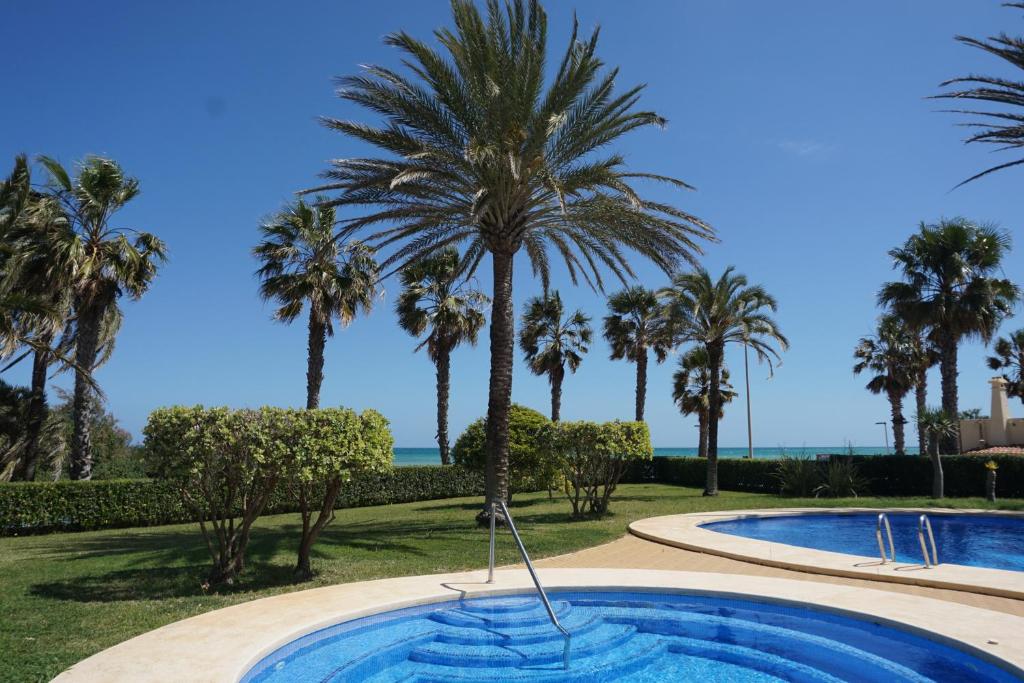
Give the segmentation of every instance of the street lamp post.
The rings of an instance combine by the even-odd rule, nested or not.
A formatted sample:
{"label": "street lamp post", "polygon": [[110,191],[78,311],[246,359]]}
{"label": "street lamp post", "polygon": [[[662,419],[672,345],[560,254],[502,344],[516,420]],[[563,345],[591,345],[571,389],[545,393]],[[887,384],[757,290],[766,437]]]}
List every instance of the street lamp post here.
{"label": "street lamp post", "polygon": [[887,455],[889,452],[889,445],[887,425],[887,421],[881,421],[874,424],[883,426],[883,430],[885,441],[885,451]]}

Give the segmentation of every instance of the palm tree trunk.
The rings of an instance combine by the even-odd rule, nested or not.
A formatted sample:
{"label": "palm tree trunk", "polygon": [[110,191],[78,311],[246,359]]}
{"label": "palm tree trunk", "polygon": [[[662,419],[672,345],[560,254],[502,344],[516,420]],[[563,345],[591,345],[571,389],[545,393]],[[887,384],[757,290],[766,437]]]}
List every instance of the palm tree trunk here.
{"label": "palm tree trunk", "polygon": [[448,415],[450,380],[450,352],[445,349],[440,351],[436,359],[437,424],[437,439],[442,465],[450,465],[450,456],[448,430]]}
{"label": "palm tree trunk", "polygon": [[95,392],[89,380],[97,358],[101,323],[103,315],[103,307],[95,303],[77,306],[77,338],[75,356],[76,365],[73,399],[73,430],[70,457],[70,477],[74,480],[91,480],[93,460],[91,437],[91,426],[95,419],[96,405],[96,397]]}
{"label": "palm tree trunk", "polygon": [[564,378],[564,369],[558,369],[552,371],[550,375],[551,401],[551,422],[558,422],[560,418],[561,397],[562,393],[562,386]]}
{"label": "palm tree trunk", "polygon": [[707,461],[706,485],[703,495],[708,496],[718,496],[718,478],[717,463],[719,414],[721,414],[721,395],[720,386],[721,370],[724,349],[718,344],[708,345],[709,375],[709,393]]}
{"label": "palm tree trunk", "polygon": [[698,455],[701,458],[706,458],[708,451],[708,444],[709,428],[707,415],[704,411],[700,411],[698,415],[699,436]]}
{"label": "palm tree trunk", "polygon": [[894,392],[889,392],[888,396],[890,403],[894,442],[895,454],[899,456],[905,455],[905,429],[902,406],[902,397]]}
{"label": "palm tree trunk", "polygon": [[647,383],[648,356],[646,348],[642,350],[636,361],[636,385],[635,408],[635,420],[639,422],[644,421],[645,406]]}
{"label": "palm tree trunk", "polygon": [[[958,370],[958,355],[957,340],[951,335],[944,335],[940,342],[940,365],[942,396],[942,407],[948,418],[955,421],[958,419],[958,390],[957,386]],[[941,448],[944,453],[953,454],[959,452],[958,437],[955,434],[942,438]]]}
{"label": "palm tree trunk", "polygon": [[315,314],[311,307],[308,326],[307,387],[307,396],[306,409],[319,409],[320,392],[323,379],[324,357],[324,352],[326,341],[326,327],[323,323]]}
{"label": "palm tree trunk", "polygon": [[933,471],[932,498],[940,499],[944,497],[944,477],[938,443],[938,439],[933,439],[929,448]]}
{"label": "palm tree trunk", "polygon": [[[924,415],[927,409],[927,369],[923,369],[919,371],[915,388],[916,409],[918,418]],[[917,427],[919,456],[927,453],[927,434],[919,421]]]}
{"label": "palm tree trunk", "polygon": [[52,339],[48,337],[40,340],[47,348],[34,350],[30,396],[26,420],[26,439],[24,451],[12,475],[12,480],[30,481],[34,479],[39,456],[39,443],[47,412],[47,404],[45,390],[48,368],[51,361],[51,354],[49,348]]}
{"label": "palm tree trunk", "polygon": [[490,370],[486,441],[487,448],[485,509],[478,517],[478,521],[488,521],[491,500],[508,500],[509,416],[512,385],[512,372],[514,357],[514,317],[512,295],[513,254],[492,250],[493,283],[492,312],[490,326]]}

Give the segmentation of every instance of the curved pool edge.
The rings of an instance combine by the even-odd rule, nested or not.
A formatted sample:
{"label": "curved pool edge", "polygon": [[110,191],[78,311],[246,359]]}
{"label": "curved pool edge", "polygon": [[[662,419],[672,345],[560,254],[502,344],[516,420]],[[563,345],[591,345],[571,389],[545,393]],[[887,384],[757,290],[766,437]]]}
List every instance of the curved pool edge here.
{"label": "curved pool edge", "polygon": [[880,558],[839,553],[738,536],[703,528],[704,524],[756,517],[794,516],[820,514],[838,515],[889,512],[936,514],[1003,516],[1024,519],[1023,512],[980,510],[959,510],[940,508],[777,508],[682,514],[648,518],[631,523],[628,528],[631,534],[648,541],[751,563],[810,573],[938,588],[1024,600],[1024,572],[947,564],[925,569],[921,564],[901,562],[882,564]]}
{"label": "curved pool edge", "polygon": [[[193,681],[197,683],[238,681],[259,661],[290,641],[334,624],[390,610],[467,597],[529,592],[533,587],[526,570],[498,571],[495,584],[486,584],[484,571],[405,577],[330,586],[259,599],[189,618],[137,636],[77,663],[55,678],[55,683],[80,683],[101,680],[109,683]],[[789,604],[874,621],[943,642],[1004,667],[1016,675],[1024,677],[1024,618],[934,599],[834,584],[747,576],[738,584],[737,575],[659,570],[543,569],[538,571],[546,588],[553,590],[616,590],[688,593]]]}

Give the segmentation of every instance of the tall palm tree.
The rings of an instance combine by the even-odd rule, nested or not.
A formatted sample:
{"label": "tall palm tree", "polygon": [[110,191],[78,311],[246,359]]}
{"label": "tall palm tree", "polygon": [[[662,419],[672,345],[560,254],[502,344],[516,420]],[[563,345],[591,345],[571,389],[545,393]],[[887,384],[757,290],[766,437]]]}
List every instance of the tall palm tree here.
{"label": "tall palm tree", "polygon": [[993,346],[994,355],[987,358],[987,363],[990,368],[997,371],[1003,371],[1003,377],[1007,382],[1007,392],[1008,396],[1020,398],[1024,402],[1024,328],[1010,334],[1006,337],[1001,337],[996,340]]}
{"label": "tall palm tree", "polygon": [[875,334],[860,339],[854,351],[855,364],[853,368],[854,375],[867,371],[873,374],[865,387],[874,394],[885,394],[890,404],[895,451],[896,455],[905,455],[905,422],[902,404],[904,398],[914,386],[919,360],[915,354],[916,336],[910,328],[895,316],[890,315],[881,317]]}
{"label": "tall palm tree", "polygon": [[443,465],[449,465],[448,414],[451,352],[459,345],[465,342],[475,346],[479,332],[487,321],[483,312],[489,301],[484,294],[467,286],[459,272],[460,258],[456,247],[449,247],[404,269],[401,275],[403,289],[396,302],[399,325],[412,336],[419,337],[429,330],[425,340],[417,346],[416,350],[426,347],[429,356],[436,368],[437,418],[437,440]]}
{"label": "tall palm tree", "polygon": [[367,241],[394,250],[384,263],[401,267],[447,245],[466,243],[462,258],[469,276],[489,253],[493,278],[487,430],[486,501],[508,498],[508,427],[515,339],[512,282],[514,257],[524,251],[542,285],[548,285],[550,258],[564,260],[574,284],[579,277],[600,290],[603,267],[621,280],[633,276],[628,254],[639,254],[669,273],[701,253],[699,241],[713,238],[713,230],[698,218],[667,203],[643,198],[633,186],[635,180],[662,182],[677,188],[689,187],[675,178],[627,170],[623,156],[609,150],[623,135],[640,128],[665,125],[665,118],[636,108],[642,86],[615,92],[616,70],[605,70],[597,54],[597,30],[589,37],[579,36],[576,24],[557,67],[547,70],[547,17],[539,2],[487,0],[485,17],[473,0],[452,0],[454,27],[435,31],[441,52],[403,32],[390,35],[385,42],[404,53],[406,73],[371,65],[365,75],[342,78],[338,96],[384,118],[381,125],[325,118],[325,126],[377,148],[381,157],[338,159],[324,175],[328,183],[308,191],[340,191],[333,203],[366,207],[368,214],[347,223],[344,235],[384,223]]}
{"label": "tall palm tree", "polygon": [[652,350],[658,363],[665,361],[670,343],[662,308],[655,292],[640,286],[632,286],[615,293],[608,297],[609,315],[603,319],[604,336],[611,347],[610,359],[615,360],[624,359],[636,363],[635,421],[644,421],[647,383],[648,351]]}
{"label": "tall palm tree", "polygon": [[71,289],[76,331],[74,355],[76,366],[73,404],[74,422],[70,456],[70,474],[73,479],[91,479],[92,459],[91,428],[96,409],[96,397],[90,374],[102,359],[105,331],[108,343],[113,340],[109,330],[115,329],[120,319],[119,298],[126,294],[137,301],[149,288],[160,265],[166,258],[165,244],[152,233],[110,226],[112,216],[139,194],[138,180],[125,175],[117,161],[91,155],[82,162],[74,179],[59,162],[45,156],[39,159],[50,175],[49,195],[59,203],[67,221],[67,227],[55,236],[55,250],[60,256],[52,261],[52,269],[67,268],[73,273]]}
{"label": "tall palm tree", "polygon": [[[982,50],[1003,60],[1011,70],[1006,76],[992,76],[970,75],[945,81],[939,87],[956,86],[957,89],[937,95],[936,98],[993,103],[1004,108],[999,110],[982,111],[970,110],[953,110],[952,113],[963,114],[975,117],[983,117],[981,121],[965,124],[976,131],[967,138],[966,142],[998,145],[996,151],[1001,151],[1024,148],[1024,35],[1015,37],[1000,32],[1000,35],[981,40],[960,35],[954,39],[964,44]],[[1024,164],[1024,157],[996,165],[972,176],[959,185],[965,184],[996,171]],[[1007,6],[1024,10],[1024,3],[1003,3]],[[1004,107],[1017,107],[1010,111]]]}
{"label": "tall palm tree", "polygon": [[[780,357],[776,345],[782,350],[788,349],[788,341],[769,314],[777,309],[777,301],[760,286],[749,286],[745,276],[734,273],[734,268],[729,266],[717,280],[713,280],[707,270],[698,267],[695,271],[674,275],[670,286],[659,290],[659,296],[665,303],[674,334],[679,341],[688,342],[704,347],[710,372],[709,385],[709,415],[718,415],[723,409],[721,376],[727,344],[745,344],[754,351],[760,361],[771,363]],[[704,495],[717,496],[718,419],[709,421],[706,485]]]}
{"label": "tall palm tree", "polygon": [[563,318],[565,312],[559,293],[555,290],[542,296],[532,298],[525,303],[519,340],[528,367],[535,375],[548,375],[551,391],[551,421],[560,420],[561,393],[566,367],[575,374],[591,342],[592,334],[590,319],[578,310]]}
{"label": "tall palm tree", "polygon": [[[927,410],[927,377],[928,371],[939,363],[939,352],[933,340],[927,335],[925,330],[913,328],[912,351],[914,370],[914,387],[916,411],[919,416]],[[927,451],[927,435],[919,422],[917,426],[918,442],[918,453],[923,456]]]}
{"label": "tall palm tree", "polygon": [[[904,245],[889,252],[895,267],[903,275],[903,281],[884,284],[878,300],[913,327],[928,330],[929,337],[934,340],[939,352],[942,383],[942,409],[950,416],[958,416],[958,346],[962,339],[978,338],[988,343],[1003,319],[1010,315],[1019,297],[1019,289],[1009,280],[995,277],[1010,249],[1010,235],[992,227],[980,226],[961,218],[940,221],[937,225],[921,225],[919,232],[911,236]],[[948,454],[958,451],[957,439],[948,435],[942,446]]]}
{"label": "tall palm tree", "polygon": [[308,307],[306,409],[318,408],[324,368],[324,351],[327,338],[333,336],[335,319],[345,327],[361,312],[369,313],[376,295],[379,269],[371,251],[359,242],[343,243],[335,237],[335,208],[319,202],[314,206],[299,200],[282,209],[261,226],[262,241],[253,249],[253,254],[262,263],[256,274],[260,279],[260,295],[266,301],[272,301],[279,306],[273,315],[277,320],[289,325]]}
{"label": "tall palm tree", "polygon": [[[707,456],[710,418],[709,405],[711,370],[709,366],[707,350],[705,346],[695,346],[679,358],[679,367],[673,375],[673,399],[684,416],[694,414],[698,417],[699,436],[698,455],[703,458]],[[724,415],[724,404],[731,402],[737,396],[730,383],[730,373],[724,364],[720,372],[720,394],[722,406],[718,416],[719,421]]]}

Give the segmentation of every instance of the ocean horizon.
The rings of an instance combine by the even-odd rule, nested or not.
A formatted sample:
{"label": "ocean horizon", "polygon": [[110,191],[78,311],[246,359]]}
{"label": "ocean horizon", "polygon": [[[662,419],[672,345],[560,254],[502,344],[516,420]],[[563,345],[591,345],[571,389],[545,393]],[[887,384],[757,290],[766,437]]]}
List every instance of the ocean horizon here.
{"label": "ocean horizon", "polygon": [[[785,447],[753,447],[754,459],[779,459],[786,456],[812,458],[820,454],[845,454],[851,452],[856,455],[876,455],[891,454],[892,450],[882,446],[855,447],[845,446],[813,446]],[[438,447],[395,447],[394,452],[394,465],[401,466],[440,465],[440,453]],[[657,447],[653,449],[656,456],[697,456],[697,447]],[[719,447],[719,458],[745,458],[748,452],[747,447]],[[917,448],[907,448],[908,454],[917,454]]]}

